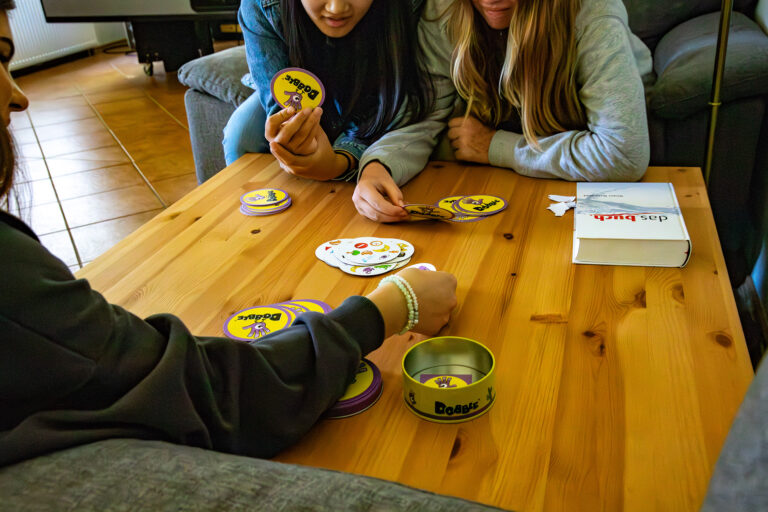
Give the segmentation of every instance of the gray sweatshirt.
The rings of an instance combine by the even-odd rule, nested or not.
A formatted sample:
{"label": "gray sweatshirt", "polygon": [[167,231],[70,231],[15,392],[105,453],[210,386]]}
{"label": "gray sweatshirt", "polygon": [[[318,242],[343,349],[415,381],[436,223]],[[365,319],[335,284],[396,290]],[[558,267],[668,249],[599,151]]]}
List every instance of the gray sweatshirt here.
{"label": "gray sweatshirt", "polygon": [[[650,153],[642,76],[647,78],[653,72],[650,51],[628,28],[626,9],[620,0],[583,0],[582,8],[576,20],[578,93],[585,110],[588,124],[587,130],[573,130],[539,138],[539,150],[530,146],[520,133],[498,130],[492,140],[488,154],[491,165],[510,168],[523,175],[535,177],[593,181],[633,181],[641,178],[647,167]],[[450,77],[452,45],[447,34],[447,16],[440,16],[454,0],[428,0],[419,29],[419,38],[426,66],[433,80],[436,96],[435,108],[427,119],[391,132],[369,147],[361,160],[360,168],[377,159],[386,165],[399,185],[406,183],[423,169],[458,99]]]}

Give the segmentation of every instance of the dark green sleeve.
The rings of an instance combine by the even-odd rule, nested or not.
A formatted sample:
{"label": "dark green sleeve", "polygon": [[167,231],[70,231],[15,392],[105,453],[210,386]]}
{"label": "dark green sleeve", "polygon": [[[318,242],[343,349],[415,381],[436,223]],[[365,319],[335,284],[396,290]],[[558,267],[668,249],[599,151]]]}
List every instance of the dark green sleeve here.
{"label": "dark green sleeve", "polygon": [[253,456],[270,457],[299,439],[343,393],[361,357],[381,345],[384,330],[383,321],[376,307],[364,297],[351,297],[328,315],[311,313],[300,316],[292,327],[273,333],[254,345],[223,338],[197,338],[173,315],[156,315],[143,320],[117,306],[109,304],[83,280],[75,279],[66,266],[28,236],[0,222],[0,402],[0,465],[70,446],[115,437],[157,439]]}

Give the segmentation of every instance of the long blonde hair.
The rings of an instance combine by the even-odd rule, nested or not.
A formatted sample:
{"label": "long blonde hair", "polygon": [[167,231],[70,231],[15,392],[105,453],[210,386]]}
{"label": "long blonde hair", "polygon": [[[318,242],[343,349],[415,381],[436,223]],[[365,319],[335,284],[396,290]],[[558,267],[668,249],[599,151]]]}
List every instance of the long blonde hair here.
{"label": "long blonde hair", "polygon": [[514,108],[519,112],[525,138],[530,145],[539,148],[537,138],[572,129],[586,128],[586,119],[576,86],[576,53],[575,19],[581,7],[581,0],[517,0],[510,23],[505,54],[499,74],[497,59],[487,44],[490,28],[472,5],[472,0],[456,0],[449,10],[449,33],[454,45],[451,74],[458,92],[467,102],[467,115],[473,115],[486,124],[494,126],[509,118]]}

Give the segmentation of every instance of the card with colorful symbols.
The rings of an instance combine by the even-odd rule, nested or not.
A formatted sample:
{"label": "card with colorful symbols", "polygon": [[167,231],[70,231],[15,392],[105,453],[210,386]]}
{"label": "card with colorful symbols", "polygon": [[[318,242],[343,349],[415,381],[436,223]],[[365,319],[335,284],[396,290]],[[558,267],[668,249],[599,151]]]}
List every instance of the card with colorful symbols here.
{"label": "card with colorful symbols", "polygon": [[383,274],[408,265],[415,250],[412,244],[404,240],[372,237],[362,237],[353,239],[338,239],[323,243],[316,248],[315,253],[316,257],[330,266],[338,268],[347,274],[370,277]]}

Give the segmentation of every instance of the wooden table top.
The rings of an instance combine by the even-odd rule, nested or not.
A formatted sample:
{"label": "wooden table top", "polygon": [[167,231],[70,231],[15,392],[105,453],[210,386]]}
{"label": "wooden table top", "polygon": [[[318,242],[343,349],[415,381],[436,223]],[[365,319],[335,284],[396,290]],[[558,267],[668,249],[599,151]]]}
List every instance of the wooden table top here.
{"label": "wooden table top", "polygon": [[[474,223],[458,224],[430,222],[381,225],[357,215],[351,200],[354,184],[306,181],[283,173],[270,155],[248,155],[187,195],[78,273],[109,299],[141,316],[162,312],[176,313],[198,335],[222,335],[223,321],[236,310],[294,299],[319,299],[337,307],[346,296],[371,292],[380,279],[350,276],[317,260],[313,252],[320,243],[337,238],[375,235],[408,239],[416,248],[413,262],[429,262],[457,276],[459,305],[450,324],[441,333],[473,338],[487,345],[497,357],[497,401],[487,415],[463,424],[436,424],[415,417],[403,403],[400,364],[404,351],[421,338],[409,334],[393,337],[368,357],[381,369],[385,389],[380,399],[370,410],[348,419],[320,421],[303,440],[275,459],[372,476],[519,511],[596,510],[698,510],[725,436],[753,375],[701,173],[697,168],[650,168],[644,180],[673,182],[693,244],[693,256],[685,269],[573,265],[571,261],[573,212],[557,218],[547,208],[549,194],[575,195],[575,183],[526,178],[508,170],[434,162],[404,189],[405,201],[430,203],[448,195],[482,193],[500,195],[510,202],[505,212]],[[268,186],[288,190],[294,205],[278,215],[249,218],[239,213],[239,197],[247,191]]]}

